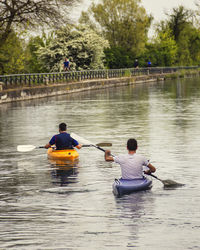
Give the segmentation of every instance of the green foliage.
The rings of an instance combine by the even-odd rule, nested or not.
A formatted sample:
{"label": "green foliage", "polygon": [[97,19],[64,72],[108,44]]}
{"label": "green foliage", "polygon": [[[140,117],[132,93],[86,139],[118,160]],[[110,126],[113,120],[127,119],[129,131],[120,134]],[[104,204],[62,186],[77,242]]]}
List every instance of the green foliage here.
{"label": "green foliage", "polygon": [[190,10],[181,5],[181,6],[172,9],[172,13],[169,15],[169,19],[167,22],[167,24],[173,35],[176,42],[180,39],[180,34],[189,26],[193,25],[193,19],[192,19],[194,15],[193,11]]}
{"label": "green foliage", "polygon": [[[123,68],[133,68],[136,57],[139,61],[139,67],[146,67],[149,59],[153,66],[172,66],[179,65],[181,66],[200,65],[200,31],[195,18],[193,11],[182,6],[172,9],[167,18],[159,23],[156,28],[156,36],[149,42],[147,35],[153,17],[147,15],[145,10],[141,5],[141,0],[103,0],[98,4],[92,4],[87,12],[83,12],[79,20],[80,25],[67,25],[61,28],[54,30],[47,35],[44,31],[41,36],[30,37],[27,43],[27,32],[22,40],[22,34],[18,34],[11,29],[17,19],[12,24],[9,28],[8,33],[5,33],[5,25],[8,20],[3,21],[3,14],[0,18],[0,74],[34,73],[62,71],[64,58],[69,57],[72,70],[102,69],[104,67],[112,69]],[[51,13],[45,13],[46,6],[42,11],[44,18],[42,22],[46,22],[46,18]],[[53,7],[47,6],[52,11],[56,9],[57,12],[52,20],[59,14],[57,6],[53,5]],[[42,0],[41,3],[44,7],[48,0]],[[9,11],[3,2],[4,10]],[[20,17],[27,16],[25,11]],[[35,13],[34,4],[31,11]],[[25,8],[28,8],[28,1]],[[19,8],[17,5],[12,8]],[[4,17],[9,19],[9,15]],[[23,25],[27,26],[27,21]],[[64,3],[61,0],[57,2]],[[32,3],[37,1],[31,0]],[[2,38],[6,36],[6,40]],[[64,1],[69,3],[69,0]]]}
{"label": "green foliage", "polygon": [[178,6],[180,7],[174,8],[172,9],[172,13],[168,15],[168,20],[164,21],[158,26],[157,31],[160,34],[164,32],[169,31],[173,38],[176,43],[177,51],[176,59],[175,60],[172,64],[181,65],[197,65],[199,64],[200,56],[200,32],[198,28],[199,27],[195,27],[194,16],[194,12],[182,6]]}
{"label": "green foliage", "polygon": [[178,47],[178,51],[177,64],[180,65],[198,65],[200,61],[200,30],[192,26],[188,26],[180,33],[179,38],[177,45]]}
{"label": "green foliage", "polygon": [[36,54],[38,48],[37,47],[38,43],[40,43],[41,38],[37,36],[38,37],[31,37],[27,46],[26,53],[26,62],[27,60],[26,68],[27,72],[32,73],[38,72],[36,73],[42,72],[42,68],[41,65],[40,60],[38,60],[37,52]]}
{"label": "green foliage", "polygon": [[0,52],[0,74],[14,74],[23,73],[24,71],[24,64],[25,56],[23,48],[23,43],[16,33],[12,32],[11,32],[6,41],[2,46]]}
{"label": "green foliage", "polygon": [[38,53],[38,49],[41,47],[45,48],[45,47],[49,45],[52,39],[54,39],[53,34],[54,33],[50,33],[47,36],[45,32],[43,32],[42,36],[30,37],[29,41],[26,48],[26,72],[31,73],[40,73],[45,72],[46,69],[39,58]]}
{"label": "green foliage", "polygon": [[[96,5],[93,3],[88,11],[88,15],[92,16],[95,20],[100,30],[104,36],[109,42],[112,48],[124,48],[125,51],[131,53],[135,58],[144,49],[147,38],[147,33],[151,23],[152,17],[147,15],[145,9],[140,6],[141,0],[103,0],[102,3]],[[90,23],[88,16],[84,12],[83,14],[84,20]],[[118,57],[117,60],[121,60]],[[119,49],[114,49],[115,51]]]}
{"label": "green foliage", "polygon": [[199,65],[200,63],[200,33],[199,29],[193,28],[195,29],[191,29],[190,38],[189,42],[188,43],[189,46],[188,46],[190,53],[191,59],[192,57],[193,63],[191,64],[195,65]]}
{"label": "green foliage", "polygon": [[177,51],[177,46],[169,30],[167,31],[158,33],[156,37],[153,39],[152,43],[148,43],[146,46],[146,49],[140,59],[142,66],[147,66],[147,61],[151,59],[152,66],[170,66],[174,65],[176,59]]}
{"label": "green foliage", "polygon": [[124,76],[127,77],[131,77],[131,72],[128,68],[127,70],[126,68]]}
{"label": "green foliage", "polygon": [[125,49],[121,47],[113,47],[105,49],[106,60],[105,64],[107,68],[113,69],[122,68],[129,68],[133,67],[135,58],[134,58],[133,54],[132,54]]}
{"label": "green foliage", "polygon": [[48,72],[61,71],[63,67],[63,62],[65,57],[69,57],[71,64],[71,69],[81,70],[88,69],[99,69],[104,68],[103,59],[104,61],[104,48],[109,46],[108,42],[94,31],[88,27],[80,25],[78,26],[68,25],[60,29],[55,32],[55,38],[53,39],[47,44],[40,46],[37,52],[38,58],[43,63],[44,69]]}

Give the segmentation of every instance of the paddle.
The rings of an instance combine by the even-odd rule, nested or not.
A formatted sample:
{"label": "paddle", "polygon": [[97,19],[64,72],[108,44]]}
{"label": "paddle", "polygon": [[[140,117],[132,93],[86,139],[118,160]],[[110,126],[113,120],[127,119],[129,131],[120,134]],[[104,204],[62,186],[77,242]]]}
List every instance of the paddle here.
{"label": "paddle", "polygon": [[104,143],[94,144],[88,140],[85,139],[81,137],[74,133],[69,134],[72,135],[70,136],[79,142],[79,143],[84,144],[88,146],[92,146],[104,152],[106,151],[102,148],[100,147],[105,146],[112,146],[112,143]]}
{"label": "paddle", "polygon": [[[159,178],[153,174],[151,173],[152,174],[148,174],[151,176],[162,182],[165,188],[173,188],[183,186],[184,184],[179,183],[172,180],[166,179],[168,180],[163,180]],[[73,133],[71,134],[72,138],[73,138],[82,143],[85,143],[91,145],[89,146],[93,146],[98,149],[104,152],[105,152],[105,150],[99,146],[93,144],[89,141]],[[113,156],[115,155],[110,154]]]}
{"label": "paddle", "polygon": [[[45,148],[44,146],[40,146],[28,145],[18,145],[17,147],[17,151],[20,152],[27,152],[31,151],[35,149]],[[100,146],[112,146],[112,144],[110,143],[100,143],[95,146],[96,147],[100,149]],[[87,147],[94,146],[94,145],[89,144],[87,145],[83,145],[83,147]]]}
{"label": "paddle", "polygon": [[183,186],[185,185],[181,183],[179,183],[169,179],[165,180],[163,180],[159,178],[153,174],[152,173],[150,174],[149,175],[162,182],[164,186],[164,188],[173,188]]}
{"label": "paddle", "polygon": [[27,152],[31,151],[35,149],[46,148],[44,146],[40,146],[28,145],[18,145],[17,147],[17,151],[20,152]]}
{"label": "paddle", "polygon": [[[102,142],[103,143],[94,144],[96,145],[90,144],[86,145],[88,144],[84,145],[86,144],[82,145],[82,147],[89,147],[93,146],[98,147],[104,147],[102,146],[107,147],[113,146],[112,145],[112,143]],[[102,150],[102,149],[101,148],[101,150]],[[105,151],[105,150],[104,149],[104,151]]]}

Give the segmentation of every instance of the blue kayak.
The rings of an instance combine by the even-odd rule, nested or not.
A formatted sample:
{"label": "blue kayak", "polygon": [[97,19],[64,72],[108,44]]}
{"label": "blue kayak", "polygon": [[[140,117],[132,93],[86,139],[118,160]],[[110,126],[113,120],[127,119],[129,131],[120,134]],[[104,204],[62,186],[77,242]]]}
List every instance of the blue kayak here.
{"label": "blue kayak", "polygon": [[139,179],[128,180],[126,179],[115,179],[114,183],[113,184],[113,193],[117,196],[121,196],[127,194],[128,194],[139,191],[147,190],[152,188],[152,181],[144,177],[145,178]]}

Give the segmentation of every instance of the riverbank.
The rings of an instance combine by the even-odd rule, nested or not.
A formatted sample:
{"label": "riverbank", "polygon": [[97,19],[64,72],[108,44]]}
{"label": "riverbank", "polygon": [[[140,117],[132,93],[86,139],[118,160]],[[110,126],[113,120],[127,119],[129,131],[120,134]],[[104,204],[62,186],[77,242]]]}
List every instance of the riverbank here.
{"label": "riverbank", "polygon": [[159,79],[163,79],[163,75],[152,75],[150,76],[127,77],[119,78],[105,79],[91,80],[81,81],[69,83],[51,84],[45,86],[27,87],[14,89],[6,90],[0,92],[0,104],[17,101],[28,100],[38,98],[48,97],[53,96],[67,94],[89,90],[107,88],[112,87],[116,87],[126,85],[137,84],[135,83],[158,81]]}
{"label": "riverbank", "polygon": [[[116,87],[126,85],[131,85],[139,83],[149,82],[162,81],[166,79],[172,78],[179,77],[178,73],[168,73],[163,74],[157,74],[145,75],[126,77],[121,77],[109,79],[105,79],[85,80],[68,83],[47,84],[47,85],[27,87],[5,90],[0,91],[0,104],[11,102],[20,101],[53,96],[67,94],[89,90],[107,88],[112,87]],[[184,75],[182,72],[182,76]]]}

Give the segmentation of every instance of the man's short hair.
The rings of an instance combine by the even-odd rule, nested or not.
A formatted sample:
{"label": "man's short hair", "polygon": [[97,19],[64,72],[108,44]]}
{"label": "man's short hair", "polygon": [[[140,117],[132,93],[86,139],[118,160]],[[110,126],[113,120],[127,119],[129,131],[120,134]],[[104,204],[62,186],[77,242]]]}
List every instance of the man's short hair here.
{"label": "man's short hair", "polygon": [[62,131],[66,131],[67,125],[65,123],[61,123],[60,125],[59,123],[59,130]]}
{"label": "man's short hair", "polygon": [[137,140],[132,138],[128,140],[127,143],[127,149],[131,151],[135,151],[137,148]]}

